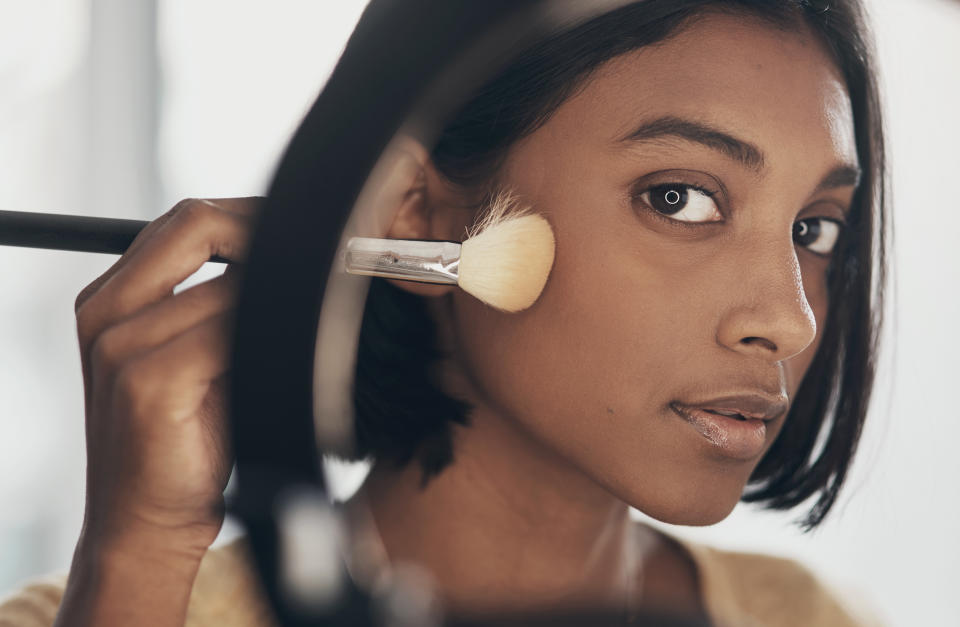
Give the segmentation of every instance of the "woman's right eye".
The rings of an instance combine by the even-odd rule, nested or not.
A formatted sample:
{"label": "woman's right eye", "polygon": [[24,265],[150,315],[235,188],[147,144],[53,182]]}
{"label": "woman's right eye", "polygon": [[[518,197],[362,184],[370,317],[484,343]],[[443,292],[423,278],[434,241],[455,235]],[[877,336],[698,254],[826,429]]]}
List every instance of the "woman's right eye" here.
{"label": "woman's right eye", "polygon": [[651,187],[636,196],[654,211],[675,221],[700,223],[707,222],[720,222],[724,219],[716,203],[713,199],[714,193],[692,185],[679,183],[669,183]]}

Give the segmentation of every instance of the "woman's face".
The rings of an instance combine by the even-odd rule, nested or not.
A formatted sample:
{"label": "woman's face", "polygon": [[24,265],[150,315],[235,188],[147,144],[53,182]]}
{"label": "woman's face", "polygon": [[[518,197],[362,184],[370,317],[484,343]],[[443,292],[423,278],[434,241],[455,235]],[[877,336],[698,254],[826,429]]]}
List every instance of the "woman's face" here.
{"label": "woman's face", "polygon": [[852,199],[857,164],[851,107],[842,78],[817,38],[799,28],[787,33],[754,19],[716,13],[702,18],[664,43],[623,55],[603,66],[542,127],[512,148],[500,179],[548,219],[556,235],[555,264],[542,296],[530,309],[518,314],[502,314],[457,291],[447,324],[454,344],[452,368],[479,411],[500,416],[627,503],[658,519],[679,524],[708,524],[724,518],[737,502],[750,474],[783,427],[785,410],[768,420],[741,421],[705,413],[691,422],[676,405],[710,405],[709,400],[734,395],[759,395],[788,409],[819,345],[828,304],[826,278],[835,221],[843,221]]}

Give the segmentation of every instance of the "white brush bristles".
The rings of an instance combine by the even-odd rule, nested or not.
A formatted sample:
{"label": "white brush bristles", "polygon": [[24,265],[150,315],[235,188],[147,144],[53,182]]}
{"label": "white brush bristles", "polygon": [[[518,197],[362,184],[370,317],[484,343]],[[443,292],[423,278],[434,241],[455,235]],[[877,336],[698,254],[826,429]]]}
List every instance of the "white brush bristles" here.
{"label": "white brush bristles", "polygon": [[555,244],[552,229],[545,218],[526,209],[516,210],[516,200],[508,193],[502,193],[494,200],[488,212],[474,228],[468,231],[469,237],[462,244],[459,268],[458,285],[465,291],[493,307],[506,312],[515,312],[528,308],[536,301],[543,289],[553,264]]}

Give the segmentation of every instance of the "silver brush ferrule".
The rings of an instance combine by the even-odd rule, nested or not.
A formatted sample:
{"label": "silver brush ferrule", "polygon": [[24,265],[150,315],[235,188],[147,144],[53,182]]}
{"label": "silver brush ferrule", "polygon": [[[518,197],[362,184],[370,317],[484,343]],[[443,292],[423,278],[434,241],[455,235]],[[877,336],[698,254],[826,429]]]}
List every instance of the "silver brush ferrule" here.
{"label": "silver brush ferrule", "polygon": [[345,264],[347,273],[430,283],[457,284],[461,247],[461,243],[442,241],[402,240],[358,237],[353,237],[348,240],[345,255]]}

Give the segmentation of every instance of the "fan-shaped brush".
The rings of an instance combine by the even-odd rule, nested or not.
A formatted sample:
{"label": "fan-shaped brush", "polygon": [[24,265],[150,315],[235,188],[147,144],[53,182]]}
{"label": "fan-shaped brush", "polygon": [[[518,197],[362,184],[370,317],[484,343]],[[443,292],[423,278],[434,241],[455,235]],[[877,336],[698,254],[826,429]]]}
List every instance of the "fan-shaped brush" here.
{"label": "fan-shaped brush", "polygon": [[545,218],[528,210],[514,210],[515,202],[511,196],[502,194],[492,204],[484,219],[467,232],[467,237],[462,243],[442,241],[406,240],[354,237],[346,245],[345,264],[348,273],[430,283],[455,284],[488,305],[505,312],[516,312],[528,308],[536,301],[543,289],[553,264],[555,244],[552,229]]}

